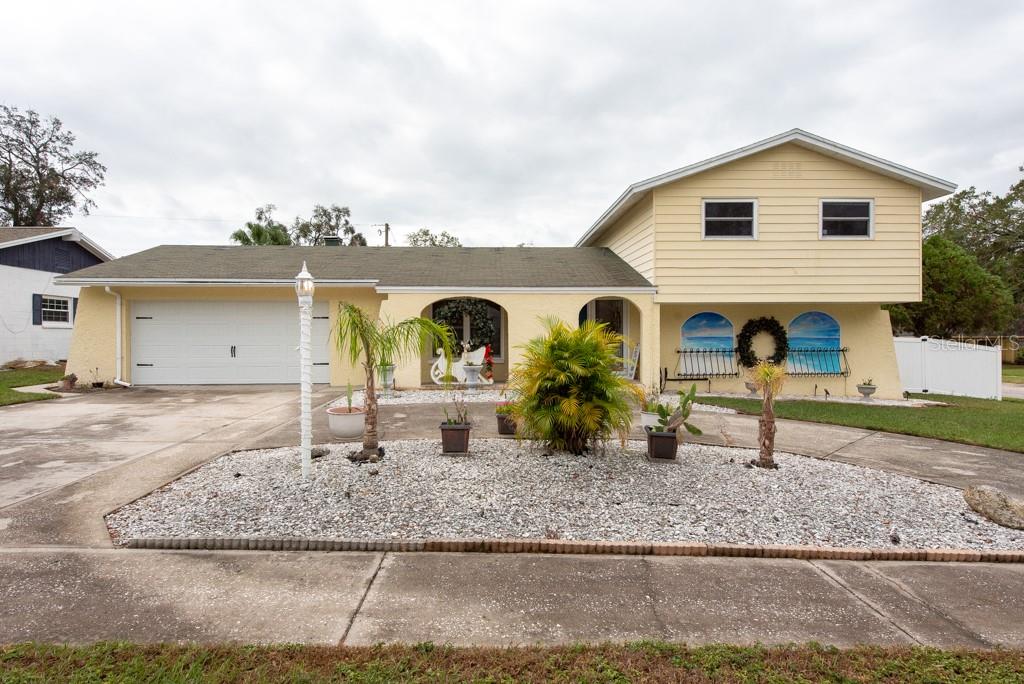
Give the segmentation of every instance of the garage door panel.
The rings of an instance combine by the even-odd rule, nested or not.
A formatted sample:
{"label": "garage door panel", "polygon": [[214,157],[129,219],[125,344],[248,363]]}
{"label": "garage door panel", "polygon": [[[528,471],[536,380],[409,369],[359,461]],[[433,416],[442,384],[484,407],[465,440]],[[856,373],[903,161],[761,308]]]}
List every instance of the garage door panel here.
{"label": "garage door panel", "polygon": [[[132,302],[132,336],[133,383],[138,384],[208,384],[297,383],[299,379],[298,356],[298,309],[295,304],[280,302],[159,301],[161,302]],[[313,382],[329,382],[329,332],[326,303],[314,304],[313,339]]]}

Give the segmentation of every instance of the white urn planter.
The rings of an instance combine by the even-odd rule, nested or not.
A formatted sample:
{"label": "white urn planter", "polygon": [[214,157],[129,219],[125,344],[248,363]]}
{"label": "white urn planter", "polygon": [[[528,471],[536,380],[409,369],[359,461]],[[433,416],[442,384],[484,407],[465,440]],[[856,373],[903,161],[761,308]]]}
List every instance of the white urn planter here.
{"label": "white urn planter", "polygon": [[659,422],[659,414],[655,412],[640,411],[641,423],[642,428],[650,427],[654,428],[658,426]]}
{"label": "white urn planter", "polygon": [[349,408],[344,406],[327,408],[329,430],[336,439],[351,440],[361,438],[364,430],[364,410],[360,407]]}
{"label": "white urn planter", "polygon": [[394,377],[395,365],[383,365],[378,368],[382,392],[382,396],[389,397],[392,395],[392,391],[394,387]]}

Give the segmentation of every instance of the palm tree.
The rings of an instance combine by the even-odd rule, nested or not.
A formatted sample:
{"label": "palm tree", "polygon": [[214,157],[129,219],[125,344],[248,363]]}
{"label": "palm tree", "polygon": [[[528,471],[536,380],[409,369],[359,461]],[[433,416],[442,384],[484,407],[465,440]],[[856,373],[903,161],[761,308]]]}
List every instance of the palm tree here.
{"label": "palm tree", "polygon": [[366,459],[376,454],[378,447],[378,409],[375,383],[378,370],[381,366],[399,362],[425,348],[435,349],[439,346],[445,350],[446,358],[451,358],[453,334],[449,327],[424,317],[412,317],[395,324],[369,316],[362,308],[350,303],[342,303],[339,309],[336,332],[336,342],[340,353],[354,365],[361,361],[365,374],[365,412],[362,456]]}
{"label": "palm tree", "polygon": [[774,461],[774,445],[776,429],[774,406],[775,397],[779,394],[786,378],[786,372],[783,366],[764,360],[749,370],[749,375],[752,381],[763,395],[762,408],[762,414],[759,420],[759,443],[760,447],[759,458],[753,464],[759,467],[773,469],[777,466]]}
{"label": "palm tree", "polygon": [[230,239],[244,246],[287,245],[291,245],[292,241],[285,229],[273,225],[268,226],[253,222],[248,222],[245,229],[238,229],[231,234]]}

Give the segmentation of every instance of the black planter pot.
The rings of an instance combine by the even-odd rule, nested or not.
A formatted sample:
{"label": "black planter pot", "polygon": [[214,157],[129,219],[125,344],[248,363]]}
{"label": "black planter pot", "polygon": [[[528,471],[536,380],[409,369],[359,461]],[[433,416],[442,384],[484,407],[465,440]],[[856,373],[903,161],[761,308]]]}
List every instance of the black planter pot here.
{"label": "black planter pot", "polygon": [[98,389],[102,389],[104,387],[104,383],[103,381],[99,381],[97,382],[92,382],[91,384],[92,388]]}
{"label": "black planter pot", "polygon": [[503,435],[515,435],[516,427],[514,422],[508,414],[496,414],[498,434]]}
{"label": "black planter pot", "polygon": [[647,449],[648,457],[652,459],[667,460],[675,460],[677,455],[678,443],[677,434],[674,432],[656,432],[652,430],[647,430]]}
{"label": "black planter pot", "polygon": [[470,430],[471,426],[467,424],[441,424],[442,453],[468,453]]}

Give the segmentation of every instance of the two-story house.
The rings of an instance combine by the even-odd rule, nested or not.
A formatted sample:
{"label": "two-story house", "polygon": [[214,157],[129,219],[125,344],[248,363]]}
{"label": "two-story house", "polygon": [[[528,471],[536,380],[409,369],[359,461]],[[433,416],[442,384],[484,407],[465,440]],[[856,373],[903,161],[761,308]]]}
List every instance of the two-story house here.
{"label": "two-story house", "polygon": [[67,358],[71,341],[79,290],[76,286],[58,285],[53,282],[54,277],[110,260],[112,256],[76,229],[68,227],[0,227],[0,284],[3,295],[0,299],[0,363],[18,359],[55,361]]}
{"label": "two-story house", "polygon": [[[162,246],[67,275],[58,282],[83,287],[70,363],[71,370],[99,367],[103,376],[140,384],[297,382],[297,314],[292,284],[304,261],[317,281],[314,309],[314,380],[339,385],[361,382],[361,369],[351,367],[331,346],[329,333],[339,301],[350,301],[392,321],[423,314],[447,321],[470,347],[491,345],[494,379],[501,382],[520,355],[519,346],[541,332],[544,315],[571,321],[599,319],[624,335],[625,371],[648,386],[666,378],[717,391],[744,392],[742,362],[787,350],[788,392],[856,395],[855,384],[872,378],[881,397],[898,397],[901,391],[886,303],[918,301],[921,296],[921,202],[953,192],[953,184],[796,129],[746,147],[629,186],[572,248],[245,247]],[[400,386],[428,384],[433,350],[425,350],[420,359],[395,370]]]}

